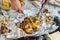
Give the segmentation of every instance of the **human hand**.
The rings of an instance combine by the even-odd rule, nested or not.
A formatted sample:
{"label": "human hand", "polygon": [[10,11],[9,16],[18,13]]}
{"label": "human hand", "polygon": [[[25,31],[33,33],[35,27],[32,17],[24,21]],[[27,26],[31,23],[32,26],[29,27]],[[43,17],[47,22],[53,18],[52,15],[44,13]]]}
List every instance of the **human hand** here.
{"label": "human hand", "polygon": [[42,4],[45,3],[46,4],[51,0],[42,0]]}
{"label": "human hand", "polygon": [[11,0],[11,8],[19,12],[19,13],[23,13],[23,10],[21,4],[19,0]]}

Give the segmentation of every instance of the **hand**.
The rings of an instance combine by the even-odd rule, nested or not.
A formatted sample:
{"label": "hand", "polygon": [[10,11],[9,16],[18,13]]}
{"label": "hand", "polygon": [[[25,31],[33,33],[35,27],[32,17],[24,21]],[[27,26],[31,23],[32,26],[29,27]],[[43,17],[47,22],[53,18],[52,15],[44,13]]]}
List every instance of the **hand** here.
{"label": "hand", "polygon": [[19,13],[23,13],[23,10],[21,4],[19,0],[11,0],[11,8],[19,12]]}
{"label": "hand", "polygon": [[46,3],[45,2],[45,0],[42,0],[42,4],[45,3],[46,4],[51,0],[46,0]]}
{"label": "hand", "polygon": [[56,0],[56,2],[60,3],[60,0]]}

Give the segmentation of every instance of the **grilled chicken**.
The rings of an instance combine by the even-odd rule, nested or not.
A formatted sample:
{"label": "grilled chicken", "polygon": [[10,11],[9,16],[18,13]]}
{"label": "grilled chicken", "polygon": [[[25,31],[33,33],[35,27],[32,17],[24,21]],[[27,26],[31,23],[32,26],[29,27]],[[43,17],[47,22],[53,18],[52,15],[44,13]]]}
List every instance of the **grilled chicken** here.
{"label": "grilled chicken", "polygon": [[34,20],[30,18],[32,17],[26,17],[22,23],[21,22],[19,27],[23,29],[26,33],[30,34],[40,29],[41,23],[42,23],[42,19],[35,22],[32,21]]}
{"label": "grilled chicken", "polygon": [[6,34],[12,32],[10,31],[12,30],[8,29],[4,23],[1,23],[1,31],[0,29],[1,33],[2,34],[8,35]]}

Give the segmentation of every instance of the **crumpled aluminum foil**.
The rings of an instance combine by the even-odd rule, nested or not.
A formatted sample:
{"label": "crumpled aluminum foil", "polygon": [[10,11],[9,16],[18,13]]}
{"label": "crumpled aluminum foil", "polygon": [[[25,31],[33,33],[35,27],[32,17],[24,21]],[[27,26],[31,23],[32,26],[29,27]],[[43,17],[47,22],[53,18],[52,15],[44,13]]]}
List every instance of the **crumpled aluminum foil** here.
{"label": "crumpled aluminum foil", "polygon": [[46,23],[43,23],[43,25],[40,30],[32,34],[30,34],[30,35],[25,33],[22,29],[18,28],[15,24],[17,22],[22,22],[25,17],[32,16],[33,17],[38,11],[38,9],[36,8],[32,8],[29,10],[24,10],[24,14],[20,14],[17,12],[13,10],[7,11],[7,12],[3,10],[2,11],[5,17],[7,17],[11,23],[9,27],[8,28],[12,30],[11,32],[6,35],[6,38],[13,38],[14,39],[23,37],[30,36],[37,36],[45,34],[49,34],[48,33],[53,31],[57,29],[59,27],[55,25],[50,26],[52,25],[48,24],[50,25],[46,25]]}
{"label": "crumpled aluminum foil", "polygon": [[[30,9],[25,9],[24,12],[24,14],[21,14],[13,10],[7,11],[2,10],[3,13],[5,17],[7,17],[11,23],[11,24],[8,28],[12,30],[12,32],[8,33],[6,36],[6,38],[13,38],[14,39],[23,37],[30,36],[39,36],[45,34],[47,34],[57,29],[59,26],[53,25],[51,27],[50,23],[49,25],[47,25],[44,23],[43,22],[43,27],[41,27],[41,29],[33,34],[29,35],[25,33],[22,29],[18,28],[15,24],[17,22],[22,22],[25,17],[32,16],[33,17],[37,12],[38,14],[38,11],[39,9],[35,7],[30,7],[32,8],[27,7]],[[46,6],[46,7],[49,11],[49,12],[53,13],[51,14],[54,18],[56,16],[60,17],[57,12],[58,11],[54,10],[54,7],[50,6]],[[4,17],[0,15],[0,18]],[[53,8],[53,9],[52,10],[52,8]],[[56,9],[57,9],[57,8],[56,7]],[[55,13],[55,14],[54,15],[54,13]]]}

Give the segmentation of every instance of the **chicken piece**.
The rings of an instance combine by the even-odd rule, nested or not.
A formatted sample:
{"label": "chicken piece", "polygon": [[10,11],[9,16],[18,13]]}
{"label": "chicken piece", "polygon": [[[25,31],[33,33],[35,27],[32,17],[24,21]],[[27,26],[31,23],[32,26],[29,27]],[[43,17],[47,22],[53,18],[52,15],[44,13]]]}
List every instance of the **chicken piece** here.
{"label": "chicken piece", "polygon": [[52,18],[51,16],[48,16],[46,19],[47,24],[55,24],[55,23]]}
{"label": "chicken piece", "polygon": [[42,24],[42,19],[38,20],[35,22],[32,21],[34,20],[30,18],[32,17],[26,17],[22,23],[20,23],[20,28],[24,30],[26,33],[30,34],[40,29],[40,27]]}
{"label": "chicken piece", "polygon": [[54,21],[50,21],[50,25],[51,23],[52,25],[56,23]]}
{"label": "chicken piece", "polygon": [[29,22],[29,21],[26,17],[22,23],[20,23],[20,28],[24,29],[25,27]]}
{"label": "chicken piece", "polygon": [[11,30],[7,28],[5,24],[3,23],[1,23],[1,34],[6,34],[11,32]]}
{"label": "chicken piece", "polygon": [[30,19],[29,25],[30,23],[31,29],[32,27],[34,31],[35,29],[35,31],[40,29],[39,25],[38,27],[38,22],[34,23],[30,18],[29,21]]}
{"label": "chicken piece", "polygon": [[29,34],[32,34],[34,31],[31,26],[32,25],[27,25],[25,29],[25,32]]}
{"label": "chicken piece", "polygon": [[16,23],[17,26],[22,29],[25,29],[25,27],[29,22],[28,18],[27,17],[23,19],[25,20],[22,21],[22,23]]}
{"label": "chicken piece", "polygon": [[40,29],[42,25],[42,19],[39,20],[35,22],[35,26],[31,28],[33,28],[35,30],[40,30]]}
{"label": "chicken piece", "polygon": [[4,35],[5,34],[10,33],[12,31],[8,29],[3,28],[5,29],[2,31]]}
{"label": "chicken piece", "polygon": [[48,9],[44,9],[43,13],[48,13]]}
{"label": "chicken piece", "polygon": [[42,24],[43,19],[42,21],[42,19],[38,20],[35,21],[37,22],[33,22],[30,18],[30,25],[31,25],[33,29],[36,28],[35,31],[36,29],[40,29],[39,25],[40,27]]}
{"label": "chicken piece", "polygon": [[39,14],[37,13],[32,19],[34,23],[38,20],[38,18]]}
{"label": "chicken piece", "polygon": [[32,34],[34,32],[32,28],[28,28],[24,30],[26,31],[25,32],[29,34]]}
{"label": "chicken piece", "polygon": [[3,24],[4,22],[7,27],[8,25],[9,27],[10,23],[6,17],[3,18]]}
{"label": "chicken piece", "polygon": [[20,23],[20,26],[18,26],[22,29],[24,29],[25,28],[24,23]]}
{"label": "chicken piece", "polygon": [[36,25],[38,26],[34,26],[33,29],[35,31],[36,31],[40,30],[40,26]]}
{"label": "chicken piece", "polygon": [[3,0],[3,9],[8,10],[9,10],[11,6],[10,1],[11,0]]}

